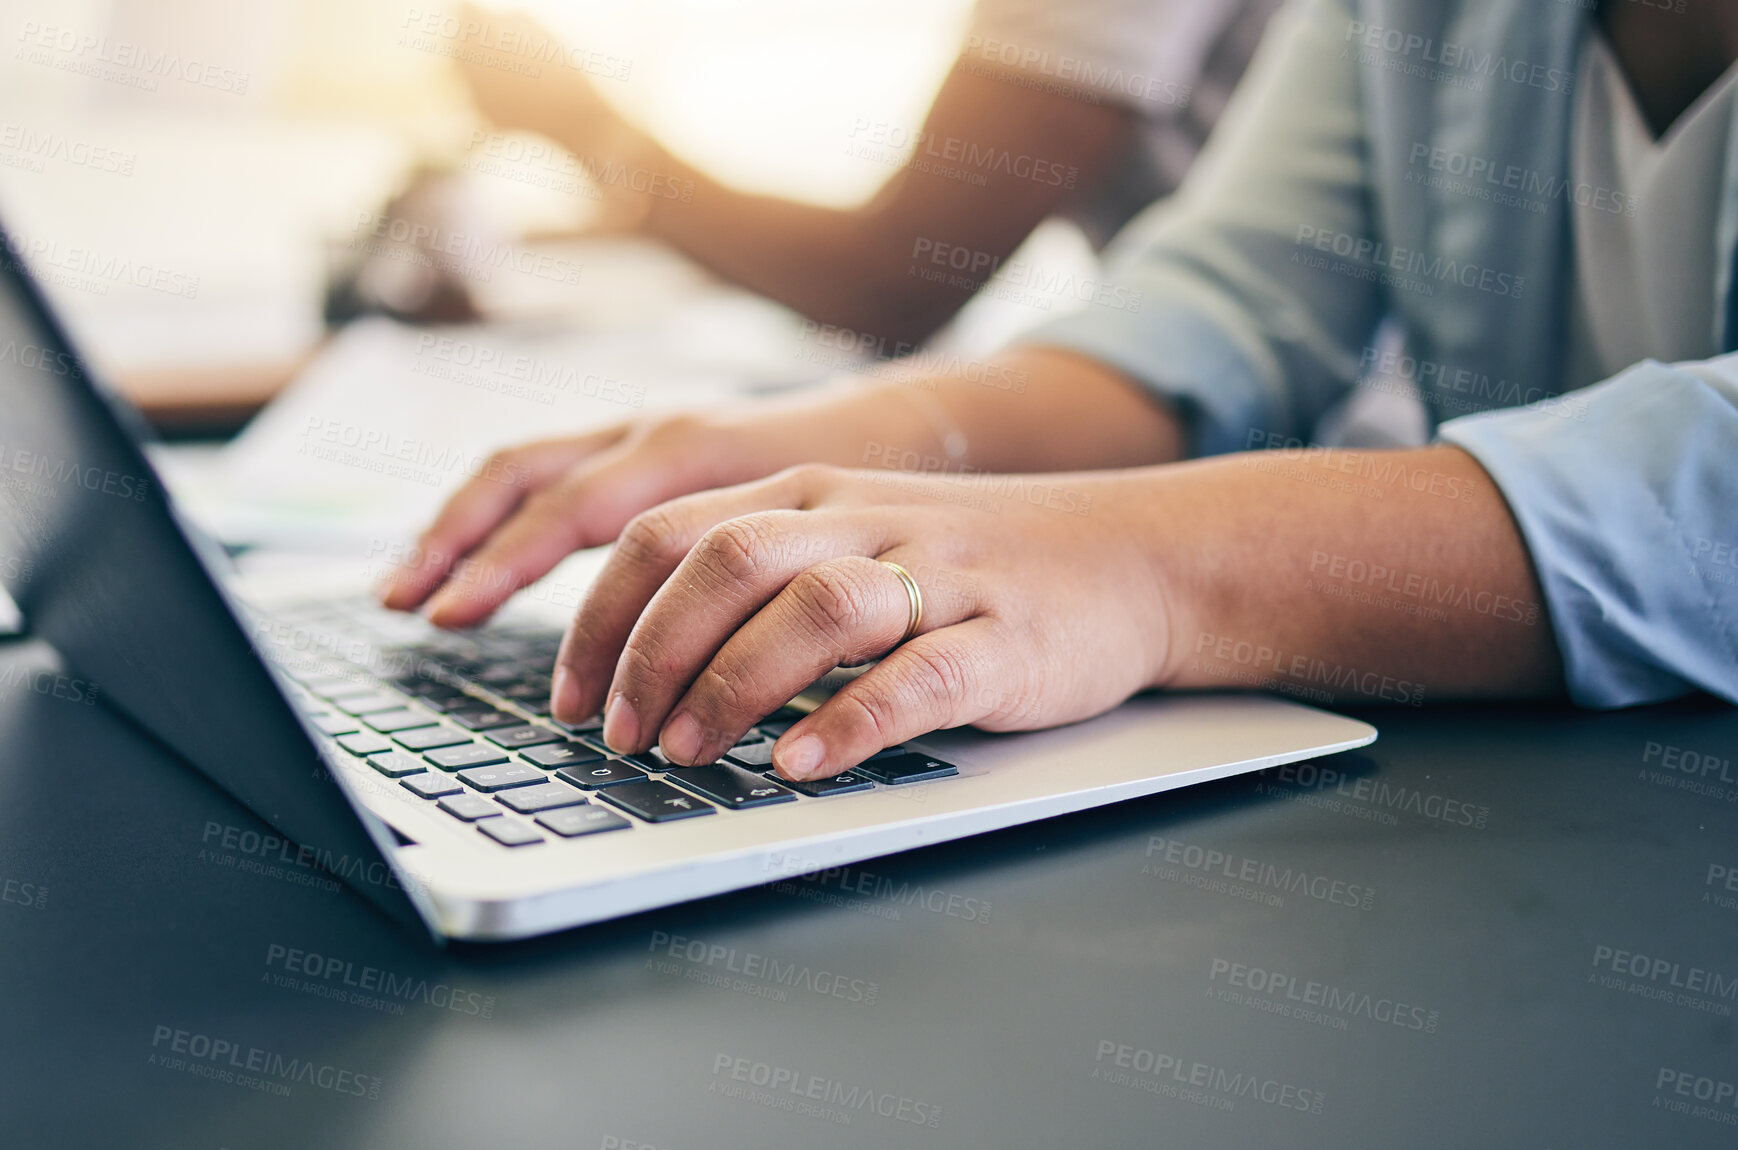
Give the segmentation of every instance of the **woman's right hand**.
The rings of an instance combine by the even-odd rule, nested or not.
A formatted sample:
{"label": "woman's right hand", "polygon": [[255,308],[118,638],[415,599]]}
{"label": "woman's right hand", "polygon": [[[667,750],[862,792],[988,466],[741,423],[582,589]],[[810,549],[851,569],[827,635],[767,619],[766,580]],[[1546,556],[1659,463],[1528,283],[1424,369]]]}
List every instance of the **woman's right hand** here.
{"label": "woman's right hand", "polygon": [[583,435],[537,441],[500,451],[448,500],[406,561],[384,581],[378,592],[385,607],[402,610],[422,608],[430,621],[441,627],[467,627],[482,622],[515,592],[543,576],[574,551],[611,542],[634,515],[677,496],[761,478],[788,464],[753,418],[734,420],[684,412],[636,419]]}

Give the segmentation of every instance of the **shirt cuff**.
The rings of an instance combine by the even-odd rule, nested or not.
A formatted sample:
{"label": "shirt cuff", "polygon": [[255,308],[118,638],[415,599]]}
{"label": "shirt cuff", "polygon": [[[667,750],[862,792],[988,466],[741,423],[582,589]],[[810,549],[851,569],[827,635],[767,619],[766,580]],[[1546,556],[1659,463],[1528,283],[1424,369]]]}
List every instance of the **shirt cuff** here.
{"label": "shirt cuff", "polygon": [[1226,335],[1210,313],[1167,299],[1158,307],[1136,313],[1089,308],[1040,325],[1020,334],[1018,345],[1051,347],[1072,351],[1105,363],[1172,405],[1191,431],[1191,456],[1231,453],[1266,445],[1290,433],[1287,401],[1252,365],[1250,357]]}
{"label": "shirt cuff", "polygon": [[1608,381],[1532,407],[1479,414],[1446,422],[1438,439],[1472,453],[1502,491],[1532,556],[1559,644],[1571,697],[1582,706],[1617,707],[1658,701],[1701,689],[1738,703],[1738,564],[1738,529],[1732,517],[1738,490],[1738,358],[1669,367],[1650,360]]}

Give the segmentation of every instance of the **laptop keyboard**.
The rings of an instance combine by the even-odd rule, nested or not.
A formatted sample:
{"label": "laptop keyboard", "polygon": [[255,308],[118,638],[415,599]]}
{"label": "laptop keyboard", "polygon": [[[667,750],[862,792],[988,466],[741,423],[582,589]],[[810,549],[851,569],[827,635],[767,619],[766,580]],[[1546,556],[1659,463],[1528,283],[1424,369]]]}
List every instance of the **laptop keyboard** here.
{"label": "laptop keyboard", "polygon": [[632,829],[663,834],[666,825],[708,816],[748,817],[762,807],[830,799],[955,776],[958,768],[904,747],[888,748],[860,766],[831,779],[791,783],[773,773],[770,749],[803,712],[786,706],[764,719],[716,763],[690,767],[672,766],[656,748],[641,755],[616,755],[601,741],[597,719],[568,727],[549,718],[550,672],[562,638],[559,631],[500,623],[461,635],[438,631],[415,617],[387,612],[365,599],[313,603],[273,612],[259,620],[265,651],[293,681],[290,699],[331,742],[456,821],[466,824],[505,849]]}

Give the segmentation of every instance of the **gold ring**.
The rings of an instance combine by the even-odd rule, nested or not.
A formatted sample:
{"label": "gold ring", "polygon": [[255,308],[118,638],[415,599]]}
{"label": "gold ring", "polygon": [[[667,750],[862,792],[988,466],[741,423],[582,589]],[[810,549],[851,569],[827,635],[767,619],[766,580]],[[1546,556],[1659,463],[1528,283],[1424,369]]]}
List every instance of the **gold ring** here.
{"label": "gold ring", "polygon": [[923,618],[923,603],[921,591],[912,576],[899,564],[886,560],[877,560],[897,575],[904,586],[909,598],[910,608],[908,624],[902,637],[895,646],[901,645],[910,640],[917,632]]}

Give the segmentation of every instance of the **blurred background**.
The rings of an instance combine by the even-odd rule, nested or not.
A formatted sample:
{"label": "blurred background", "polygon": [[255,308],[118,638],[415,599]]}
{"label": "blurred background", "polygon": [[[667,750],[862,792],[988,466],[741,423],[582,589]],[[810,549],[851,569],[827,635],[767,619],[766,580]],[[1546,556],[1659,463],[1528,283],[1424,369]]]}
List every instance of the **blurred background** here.
{"label": "blurred background", "polygon": [[[456,40],[442,34],[458,6],[396,0],[12,0],[0,26],[0,216],[94,363],[170,431],[227,430],[303,365],[322,337],[322,297],[331,267],[413,170],[430,164],[465,169],[477,227],[511,235],[581,226],[598,202],[511,144],[494,143],[487,158],[473,144],[481,127],[447,56]],[[971,0],[536,0],[516,5],[584,52],[601,95],[686,159],[734,186],[837,206],[864,200],[895,168],[850,154],[852,126],[864,120],[916,126],[958,49]],[[562,309],[580,315],[633,308],[636,295],[594,250],[578,283],[563,290],[508,272],[478,287],[500,311]],[[640,255],[630,265],[639,280],[658,276]],[[693,273],[672,264],[665,278]]]}

